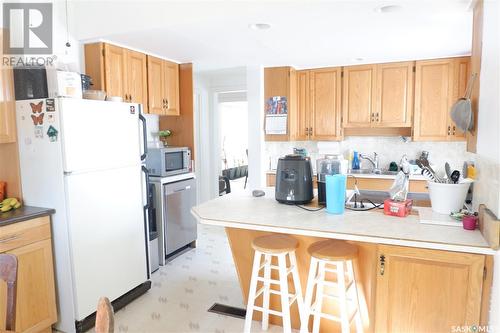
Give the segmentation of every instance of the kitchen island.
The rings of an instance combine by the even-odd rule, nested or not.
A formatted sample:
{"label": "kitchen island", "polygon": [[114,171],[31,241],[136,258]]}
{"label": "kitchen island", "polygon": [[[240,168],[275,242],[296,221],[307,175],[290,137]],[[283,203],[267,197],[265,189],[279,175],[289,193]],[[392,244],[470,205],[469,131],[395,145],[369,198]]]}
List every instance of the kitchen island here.
{"label": "kitchen island", "polygon": [[[341,239],[357,244],[359,252],[355,265],[358,286],[361,291],[361,304],[365,331],[390,332],[414,331],[419,332],[450,332],[452,326],[487,325],[492,271],[492,255],[496,252],[491,249],[479,230],[465,231],[460,227],[424,224],[420,223],[418,214],[403,218],[386,216],[378,209],[371,211],[347,211],[342,215],[332,215],[323,210],[307,211],[298,207],[280,204],[274,198],[274,189],[267,189],[265,197],[255,198],[248,192],[227,195],[194,207],[192,211],[200,223],[225,227],[230,243],[244,298],[248,293],[253,255],[251,241],[258,236],[271,233],[282,233],[292,235],[300,242],[296,253],[302,289],[305,288],[310,259],[306,248],[314,242],[325,239]],[[323,319],[320,327],[323,332],[339,331],[339,325]],[[292,308],[292,326],[299,328],[298,311],[295,304]],[[271,308],[280,310],[279,298],[271,299]],[[336,306],[332,300],[324,304],[333,311]],[[280,324],[280,318],[271,316],[270,323]],[[260,319],[260,312],[253,319]],[[381,274],[382,265],[386,273]]]}

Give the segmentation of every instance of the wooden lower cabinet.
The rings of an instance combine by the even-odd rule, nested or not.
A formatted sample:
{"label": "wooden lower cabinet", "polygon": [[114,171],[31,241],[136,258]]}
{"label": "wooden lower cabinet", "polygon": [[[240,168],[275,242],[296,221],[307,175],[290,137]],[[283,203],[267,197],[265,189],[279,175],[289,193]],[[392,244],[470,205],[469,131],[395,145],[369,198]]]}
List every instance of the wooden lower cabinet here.
{"label": "wooden lower cabinet", "polygon": [[378,251],[378,262],[375,332],[387,333],[394,332],[451,332],[453,327],[476,325],[480,324],[481,298],[485,257],[480,255],[404,247],[380,245]]}
{"label": "wooden lower cabinet", "polygon": [[[57,315],[52,248],[50,233],[50,217],[45,217],[6,226],[0,228],[0,235],[14,234],[18,236],[17,243],[13,243],[11,248],[3,252],[15,255],[18,261],[16,318],[15,332],[39,332],[50,331],[51,326],[57,321]],[[5,326],[5,304],[2,300],[6,300],[6,283],[0,283],[0,332]],[[29,226],[33,220],[33,228]],[[9,246],[5,242],[3,246]]]}

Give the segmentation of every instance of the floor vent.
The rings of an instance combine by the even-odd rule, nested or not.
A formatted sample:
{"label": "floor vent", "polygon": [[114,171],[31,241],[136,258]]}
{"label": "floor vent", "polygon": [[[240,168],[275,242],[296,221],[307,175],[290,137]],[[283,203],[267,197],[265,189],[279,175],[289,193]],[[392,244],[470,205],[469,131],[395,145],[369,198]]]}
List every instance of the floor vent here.
{"label": "floor vent", "polygon": [[214,303],[208,310],[208,312],[218,313],[217,314],[229,316],[242,319],[245,319],[246,313],[246,309],[235,307],[217,303]]}

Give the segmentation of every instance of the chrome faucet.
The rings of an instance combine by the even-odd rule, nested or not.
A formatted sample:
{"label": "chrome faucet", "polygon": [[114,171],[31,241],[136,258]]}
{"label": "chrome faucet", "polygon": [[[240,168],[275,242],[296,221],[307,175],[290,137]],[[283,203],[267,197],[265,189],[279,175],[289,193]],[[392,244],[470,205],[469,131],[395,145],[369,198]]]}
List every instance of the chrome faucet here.
{"label": "chrome faucet", "polygon": [[379,168],[379,162],[378,155],[375,151],[372,159],[371,157],[370,157],[366,155],[362,154],[359,155],[361,159],[364,159],[369,161],[373,166],[372,173],[376,174],[380,174],[381,172],[381,170]]}

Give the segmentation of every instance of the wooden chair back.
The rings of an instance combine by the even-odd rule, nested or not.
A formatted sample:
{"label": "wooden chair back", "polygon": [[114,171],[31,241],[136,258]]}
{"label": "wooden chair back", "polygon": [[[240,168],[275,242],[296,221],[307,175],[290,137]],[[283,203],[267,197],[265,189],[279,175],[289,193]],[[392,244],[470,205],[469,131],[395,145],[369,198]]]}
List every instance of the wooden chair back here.
{"label": "wooden chair back", "polygon": [[0,254],[0,280],[5,281],[7,285],[7,295],[6,318],[6,322],[5,329],[8,331],[14,331],[15,322],[16,316],[16,292],[17,270],[17,259],[15,255],[9,254]]}
{"label": "wooden chair back", "polygon": [[114,333],[114,312],[111,303],[107,297],[101,297],[99,300],[96,314],[95,331],[97,333]]}

